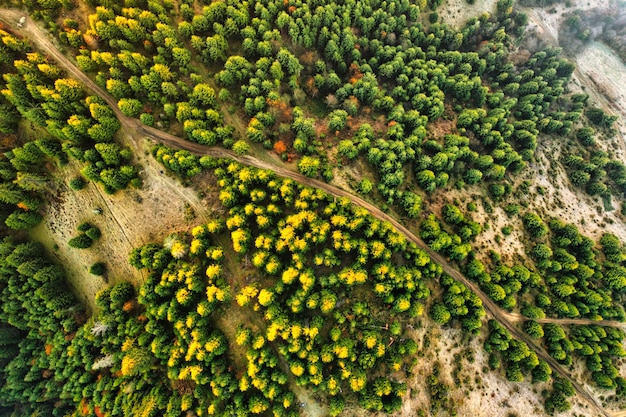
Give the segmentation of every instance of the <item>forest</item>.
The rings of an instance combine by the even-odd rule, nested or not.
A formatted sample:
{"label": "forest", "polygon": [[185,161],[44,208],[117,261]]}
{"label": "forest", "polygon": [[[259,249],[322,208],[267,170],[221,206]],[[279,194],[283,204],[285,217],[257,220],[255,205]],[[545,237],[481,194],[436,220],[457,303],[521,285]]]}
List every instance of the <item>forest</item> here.
{"label": "forest", "polygon": [[[436,359],[428,357],[431,334],[458,331],[467,346],[477,339],[486,360],[481,372],[535,392],[542,406],[537,415],[552,415],[572,409],[599,414],[626,408],[625,349],[626,247],[618,232],[593,233],[533,201],[546,191],[527,179],[553,144],[560,146],[551,162],[563,172],[564,186],[581,199],[593,200],[625,224],[626,165],[606,144],[619,134],[619,118],[571,86],[576,66],[559,46],[524,50],[528,15],[512,0],[496,0],[493,8],[455,28],[439,17],[442,0],[326,1],[158,0],[1,0],[0,6],[28,13],[55,41],[70,67],[9,23],[0,27],[0,406],[1,416],[307,416],[314,402],[324,415],[401,414],[423,380],[425,398],[410,415],[457,414],[459,405],[446,396],[454,387]],[[47,228],[50,209],[63,204],[63,192],[79,195],[94,186],[110,204],[139,196],[155,179],[146,177],[148,161],[217,208],[185,217],[185,224],[135,239],[127,261],[144,279],[136,286],[107,262],[107,245],[115,245],[101,208],[85,208],[84,219],[71,225],[71,237],[49,247],[35,239]],[[78,292],[58,254],[63,245],[100,286],[92,308]],[[84,263],[81,253],[101,251],[103,261]],[[507,255],[503,246],[514,238],[520,249],[516,256]],[[483,216],[503,212],[505,227]],[[495,233],[495,243],[485,246],[487,233]],[[78,80],[74,70],[87,75],[89,83]],[[523,0],[521,6],[548,7]]]}

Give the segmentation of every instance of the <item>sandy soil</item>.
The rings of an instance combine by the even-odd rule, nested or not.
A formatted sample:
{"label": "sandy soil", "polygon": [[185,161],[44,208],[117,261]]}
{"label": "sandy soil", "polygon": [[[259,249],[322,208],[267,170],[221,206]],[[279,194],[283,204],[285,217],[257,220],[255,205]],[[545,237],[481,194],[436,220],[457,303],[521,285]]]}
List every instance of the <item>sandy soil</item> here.
{"label": "sandy soil", "polygon": [[[617,211],[605,212],[601,200],[592,198],[580,190],[573,187],[560,164],[554,162],[560,158],[561,146],[558,140],[540,142],[536,153],[538,162],[524,171],[524,178],[531,180],[545,190],[544,195],[535,194],[533,205],[539,208],[543,206],[545,213],[560,217],[578,225],[582,232],[595,239],[607,231],[616,234],[622,241],[626,241],[626,228]],[[626,160],[626,85],[619,81],[626,79],[626,67],[610,48],[599,42],[590,42],[588,46],[572,58],[578,66],[568,87],[574,92],[583,92],[590,95],[589,105],[601,107],[610,114],[619,115],[616,125],[618,132],[614,138],[601,138],[597,144],[620,160]],[[558,45],[558,28],[563,18],[563,14],[573,10],[562,4],[546,9],[535,8],[531,9],[520,8],[529,15],[529,32],[533,32]],[[615,7],[615,1],[590,0],[576,3],[576,8],[583,10],[599,7]],[[620,203],[614,198],[612,202],[613,207],[619,209]]]}
{"label": "sandy soil", "polygon": [[626,85],[623,81],[626,77],[626,67],[614,51],[603,43],[593,41],[575,57],[577,66],[576,79],[586,93],[590,94],[592,99],[610,114],[619,116],[616,126],[619,132],[615,139],[604,144],[607,149],[623,160],[626,160]]}
{"label": "sandy soil", "polygon": [[462,27],[469,18],[478,16],[485,12],[492,13],[495,11],[495,6],[498,0],[476,0],[473,5],[468,4],[466,0],[446,0],[437,10],[437,12],[444,22],[453,27],[458,28]]}
{"label": "sandy soil", "polygon": [[[107,195],[100,186],[90,183],[82,190],[74,191],[67,185],[67,181],[79,174],[79,165],[74,162],[55,173],[56,185],[51,202],[48,206],[44,221],[32,233],[34,238],[42,242],[59,263],[64,266],[71,284],[84,302],[93,310],[96,291],[120,281],[130,281],[137,286],[143,282],[144,274],[129,265],[128,256],[132,248],[151,242],[160,242],[168,235],[177,231],[188,229],[190,225],[200,223],[208,218],[212,205],[200,200],[192,189],[183,187],[180,183],[162,173],[161,169],[151,156],[138,155],[142,168],[143,188],[138,190],[130,189]],[[77,249],[69,247],[67,241],[77,234],[76,226],[84,221],[88,221],[101,228],[102,236],[90,249]],[[109,272],[104,278],[89,274],[88,269],[94,262],[105,262]],[[94,214],[95,209],[101,209],[103,214]]]}
{"label": "sandy soil", "polygon": [[[413,378],[409,384],[411,388],[404,403],[402,416],[414,415],[421,408],[430,417],[430,401],[425,380],[432,372],[432,366],[435,360],[441,364],[440,379],[450,388],[449,395],[458,416],[488,417],[509,415],[530,417],[537,416],[545,416],[540,392],[545,387],[541,385],[533,385],[529,382],[515,383],[508,381],[502,373],[488,370],[488,355],[482,347],[483,337],[474,337],[468,340],[464,336],[462,331],[455,329],[443,329],[433,326],[428,326],[411,332],[421,349],[419,355],[425,358],[416,365]],[[429,348],[424,345],[425,337],[431,342]],[[452,376],[457,372],[457,380]]]}

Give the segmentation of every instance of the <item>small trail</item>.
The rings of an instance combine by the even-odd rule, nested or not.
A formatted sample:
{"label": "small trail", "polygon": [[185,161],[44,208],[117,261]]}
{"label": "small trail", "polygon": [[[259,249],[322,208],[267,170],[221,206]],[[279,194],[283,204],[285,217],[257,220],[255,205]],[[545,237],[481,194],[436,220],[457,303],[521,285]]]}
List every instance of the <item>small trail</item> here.
{"label": "small trail", "polygon": [[[80,70],[76,65],[63,55],[31,18],[27,17],[25,26],[19,30],[15,25],[24,12],[7,9],[0,9],[0,21],[14,28],[17,33],[30,38],[36,46],[45,52],[69,73],[108,103],[129,135],[136,150],[141,148],[142,139],[146,137],[159,141],[173,148],[184,149],[198,156],[212,156],[218,158],[227,158],[248,166],[273,171],[278,175],[292,179],[306,185],[318,188],[337,198],[346,197],[355,204],[368,210],[371,215],[392,225],[410,241],[428,253],[432,261],[440,265],[445,273],[462,283],[479,296],[487,314],[496,320],[516,338],[525,342],[543,360],[550,365],[554,372],[570,381],[578,395],[594,408],[598,414],[607,417],[623,417],[625,412],[610,413],[602,407],[599,401],[562,366],[531,338],[515,325],[520,322],[527,319],[520,315],[504,311],[491,300],[477,285],[462,274],[444,257],[430,249],[426,243],[398,221],[371,203],[349,192],[318,180],[312,179],[284,167],[275,165],[248,155],[242,156],[223,148],[211,147],[188,141],[142,124],[139,120],[124,116],[117,106],[117,101]],[[625,328],[626,324],[609,321],[596,321],[581,319],[542,319],[536,321],[564,324],[593,324]]]}

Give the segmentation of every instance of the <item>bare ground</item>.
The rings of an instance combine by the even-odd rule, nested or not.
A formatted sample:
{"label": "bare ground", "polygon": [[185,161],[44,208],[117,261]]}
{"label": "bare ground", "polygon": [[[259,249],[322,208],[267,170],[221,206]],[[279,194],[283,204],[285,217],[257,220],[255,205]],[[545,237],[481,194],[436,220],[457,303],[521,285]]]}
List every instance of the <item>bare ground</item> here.
{"label": "bare ground", "polygon": [[[142,175],[145,185],[140,189],[128,189],[108,196],[99,185],[90,182],[83,190],[73,191],[66,182],[80,173],[78,163],[72,162],[55,174],[56,184],[53,197],[48,205],[43,222],[32,231],[33,238],[42,242],[47,249],[66,270],[69,281],[81,299],[93,310],[95,304],[95,295],[100,289],[122,281],[129,281],[136,285],[142,285],[145,274],[130,266],[128,259],[131,249],[150,242],[161,241],[168,235],[177,231],[186,230],[193,224],[200,223],[208,218],[210,204],[200,200],[194,190],[184,187],[174,179],[165,175],[151,156],[136,155],[143,168]],[[90,249],[77,249],[69,247],[68,240],[77,234],[76,228],[82,221],[88,221],[101,228],[102,236]],[[88,269],[95,262],[105,262],[109,272],[104,278],[89,274]],[[101,209],[103,214],[94,214],[95,209]]]}
{"label": "bare ground", "polygon": [[461,28],[469,18],[480,16],[484,12],[492,14],[495,10],[495,6],[498,0],[476,0],[474,4],[470,5],[466,0],[446,0],[442,6],[437,9],[438,14],[442,18],[444,22],[455,28]]}

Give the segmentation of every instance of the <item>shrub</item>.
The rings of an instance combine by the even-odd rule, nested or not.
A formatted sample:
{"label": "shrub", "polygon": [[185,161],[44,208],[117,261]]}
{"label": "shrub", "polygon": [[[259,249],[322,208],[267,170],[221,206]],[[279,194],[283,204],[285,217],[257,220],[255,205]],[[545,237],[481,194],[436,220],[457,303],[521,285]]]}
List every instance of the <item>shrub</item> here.
{"label": "shrub", "polygon": [[68,241],[69,246],[74,248],[83,249],[91,247],[93,243],[93,241],[90,237],[85,234],[81,234],[73,238]]}
{"label": "shrub", "polygon": [[86,183],[82,177],[74,177],[69,183],[70,188],[77,191],[81,190],[85,187]]}
{"label": "shrub", "polygon": [[102,262],[97,262],[90,266],[89,273],[94,275],[103,276],[106,271],[106,265]]}
{"label": "shrub", "polygon": [[95,227],[92,227],[85,232],[85,233],[90,239],[94,240],[98,240],[101,236],[101,232],[99,228]]}
{"label": "shrub", "polygon": [[84,233],[88,231],[90,229],[94,227],[93,225],[88,222],[83,222],[77,226],[77,230]]}

